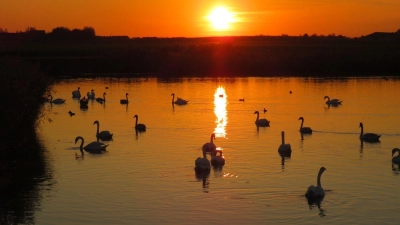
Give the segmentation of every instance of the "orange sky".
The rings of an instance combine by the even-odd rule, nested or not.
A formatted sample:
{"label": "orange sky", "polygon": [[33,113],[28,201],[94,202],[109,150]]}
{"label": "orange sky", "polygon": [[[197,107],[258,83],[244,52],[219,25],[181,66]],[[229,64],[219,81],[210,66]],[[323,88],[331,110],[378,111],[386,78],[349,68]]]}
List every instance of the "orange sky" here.
{"label": "orange sky", "polygon": [[[305,33],[323,35],[333,34],[351,37],[356,37],[377,31],[388,32],[394,32],[400,29],[400,0],[242,0],[223,0],[219,1],[201,0],[192,1],[184,0],[149,0],[145,1],[131,0],[0,0],[0,28],[9,30],[7,32],[25,31],[27,27],[34,27],[39,30],[50,32],[53,28],[61,26],[72,29],[77,28],[81,29],[85,26],[90,26],[94,28],[97,35],[127,35],[131,37],[143,37],[147,36],[166,37],[195,37],[221,35],[278,35],[285,34],[297,36]],[[213,29],[207,17],[215,6],[224,6],[234,14],[235,22],[231,24],[229,30],[219,31]]]}

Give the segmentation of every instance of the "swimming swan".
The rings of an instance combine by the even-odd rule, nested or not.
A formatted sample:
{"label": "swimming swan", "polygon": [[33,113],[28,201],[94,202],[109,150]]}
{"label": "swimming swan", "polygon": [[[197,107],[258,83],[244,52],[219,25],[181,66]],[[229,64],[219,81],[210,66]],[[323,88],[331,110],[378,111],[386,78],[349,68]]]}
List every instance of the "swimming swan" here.
{"label": "swimming swan", "polygon": [[102,103],[106,101],[105,95],[106,97],[106,92],[103,93],[103,98],[98,97],[98,98],[95,99],[97,102]]}
{"label": "swimming swan", "polygon": [[94,100],[95,98],[95,93],[93,89],[92,88],[91,92],[88,92],[87,95],[88,99]]}
{"label": "swimming swan", "polygon": [[342,101],[338,99],[332,99],[332,100],[328,97],[330,96],[325,96],[324,99],[326,99],[327,97],[328,101],[327,99],[326,104],[331,105],[329,104],[334,105],[338,105],[342,103]]}
{"label": "swimming swan", "polygon": [[128,104],[129,103],[128,98],[128,93],[126,93],[126,99],[122,99],[120,100],[120,104]]}
{"label": "swimming swan", "polygon": [[202,147],[203,155],[203,157],[206,157],[206,154],[209,153],[211,154],[209,155],[215,155],[216,153],[216,146],[213,142],[214,139],[215,141],[215,133],[212,133],[211,135],[210,142],[205,143]]}
{"label": "swimming swan", "polygon": [[378,135],[374,133],[369,133],[363,134],[363,123],[360,123],[359,127],[361,128],[360,138],[362,141],[371,142],[379,142],[379,139],[381,135]]}
{"label": "swimming swan", "polygon": [[205,157],[204,158],[198,157],[195,161],[195,166],[194,171],[195,169],[196,174],[205,174],[205,175],[210,173],[210,169],[211,165],[209,160]]}
{"label": "swimming swan", "polygon": [[65,99],[57,98],[53,100],[53,96],[51,94],[49,95],[50,99],[49,102],[55,104],[61,104],[65,103],[66,100]]}
{"label": "swimming swan", "polygon": [[78,87],[77,90],[72,91],[72,98],[80,98],[81,96],[80,91],[80,87]]}
{"label": "swimming swan", "polygon": [[264,127],[269,126],[270,121],[266,120],[268,119],[262,118],[264,119],[259,119],[259,111],[255,111],[254,114],[257,114],[257,117],[255,121],[255,124],[258,126]]}
{"label": "swimming swan", "polygon": [[[399,148],[394,148],[392,151],[392,162],[399,164],[400,164],[400,150]],[[393,156],[397,151],[399,154],[397,156],[393,157]]]}
{"label": "swimming swan", "polygon": [[112,134],[107,130],[99,132],[99,127],[100,125],[98,120],[94,121],[93,125],[96,124],[97,124],[97,128],[96,137],[101,138],[99,139],[107,140],[112,139],[113,134]]}
{"label": "swimming swan", "polygon": [[146,131],[146,127],[145,124],[138,124],[138,115],[135,115],[134,118],[136,118],[135,127],[136,130],[139,131]]}
{"label": "swimming swan", "polygon": [[281,132],[282,142],[280,146],[279,145],[278,152],[281,153],[286,153],[284,154],[290,153],[292,152],[291,147],[291,145],[289,144],[285,144],[284,135],[284,131]]}
{"label": "swimming swan", "polygon": [[84,150],[91,153],[100,153],[106,150],[106,147],[109,145],[106,145],[100,142],[96,141],[90,143],[84,147],[83,148],[84,142],[84,141],[83,137],[79,136],[77,136],[75,140],[75,145],[79,139],[80,140],[81,140],[80,150],[83,156],[83,150]]}
{"label": "swimming swan", "polygon": [[321,185],[321,177],[322,173],[326,170],[325,167],[321,167],[318,174],[317,179],[317,186],[312,185],[308,187],[307,192],[306,190],[305,197],[309,200],[316,200],[316,199],[324,197],[325,193],[324,190]]}
{"label": "swimming swan", "polygon": [[173,93],[171,94],[172,98],[172,104],[182,105],[186,105],[188,102],[188,100],[185,100],[181,98],[177,97],[177,99],[178,100],[174,101],[175,98],[175,94]]}
{"label": "swimming swan", "polygon": [[303,127],[304,119],[305,118],[301,117],[297,120],[302,120],[300,128],[300,131],[301,133],[310,134],[312,133],[312,129],[309,127]]}
{"label": "swimming swan", "polygon": [[212,166],[222,168],[225,164],[225,158],[223,156],[222,151],[219,151],[219,153],[221,154],[217,155],[216,154],[211,156],[211,164]]}

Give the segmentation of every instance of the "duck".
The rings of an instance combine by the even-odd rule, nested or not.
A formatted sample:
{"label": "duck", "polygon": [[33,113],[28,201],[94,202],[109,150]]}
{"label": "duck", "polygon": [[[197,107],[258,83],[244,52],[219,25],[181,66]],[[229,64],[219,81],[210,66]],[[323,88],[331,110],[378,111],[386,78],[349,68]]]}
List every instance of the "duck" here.
{"label": "duck", "polygon": [[76,114],[70,111],[68,112],[70,116],[74,116]]}
{"label": "duck", "polygon": [[203,157],[206,157],[206,154],[209,153],[211,154],[209,155],[215,155],[216,153],[216,146],[213,142],[214,139],[215,141],[215,133],[212,133],[211,135],[210,142],[205,143],[202,147],[203,155]]}
{"label": "duck", "polygon": [[264,108],[263,112],[264,110],[264,114],[268,111]]}
{"label": "duck", "polygon": [[173,93],[171,94],[172,98],[172,104],[182,105],[186,105],[188,102],[188,100],[185,100],[181,98],[177,97],[177,99],[178,100],[174,101],[175,98],[175,94]]}
{"label": "duck", "polygon": [[380,139],[381,135],[378,135],[374,133],[369,133],[363,134],[363,123],[360,122],[359,128],[360,127],[361,129],[360,138],[362,141],[369,142],[379,142],[379,137]]}
{"label": "duck", "polygon": [[83,146],[84,144],[84,138],[81,136],[77,136],[75,139],[75,145],[81,139],[80,150],[83,156],[84,152],[82,151],[84,150],[91,153],[101,153],[105,151],[106,151],[106,147],[109,145],[106,145],[100,142],[96,141],[92,142],[85,146]]}
{"label": "duck", "polygon": [[282,142],[278,149],[278,152],[283,154],[286,155],[290,154],[292,152],[291,147],[291,145],[290,144],[286,144],[284,138],[284,131],[282,131],[281,134]]}
{"label": "duck", "polygon": [[98,120],[97,120],[95,121],[94,121],[93,125],[96,124],[97,124],[97,128],[96,137],[101,139],[104,140],[108,140],[112,139],[113,135],[112,133],[111,133],[107,130],[99,132],[99,129],[100,125]]}
{"label": "duck", "polygon": [[[395,163],[400,164],[400,150],[399,148],[393,148],[392,153],[392,162]],[[397,151],[399,154],[397,156],[393,157],[393,156]]]}
{"label": "duck", "polygon": [[245,100],[246,99],[242,98],[238,100],[244,102]]}
{"label": "duck", "polygon": [[321,167],[318,173],[317,178],[317,186],[312,185],[308,187],[307,192],[306,190],[305,197],[310,201],[317,200],[324,197],[325,195],[324,189],[322,188],[321,183],[321,177],[322,173],[326,170],[325,167]]}
{"label": "duck", "polygon": [[81,97],[80,88],[79,86],[77,89],[77,90],[72,91],[72,98],[80,98]]}
{"label": "duck", "polygon": [[257,114],[257,119],[256,117],[255,124],[258,126],[265,127],[269,126],[270,123],[271,122],[264,118],[263,119],[259,119],[259,111],[255,111],[254,114]]}
{"label": "duck", "polygon": [[106,101],[105,95],[106,97],[106,92],[103,93],[103,98],[98,97],[98,98],[95,99],[97,102],[102,103]]}
{"label": "duck", "polygon": [[301,124],[300,128],[300,132],[306,134],[310,134],[312,133],[312,129],[309,127],[303,127],[304,119],[305,118],[301,117],[297,120],[301,120],[302,121]]}
{"label": "duck", "polygon": [[132,118],[136,118],[135,126],[135,130],[143,132],[144,131],[146,131],[146,127],[145,124],[138,124],[138,115],[136,115]]}
{"label": "duck", "polygon": [[332,100],[328,97],[330,96],[324,96],[324,99],[328,99],[326,102],[326,104],[331,105],[338,105],[342,103],[342,101],[338,99],[332,99]]}
{"label": "duck", "polygon": [[128,93],[126,93],[126,99],[122,99],[120,100],[120,104],[128,104],[129,103],[128,98]]}
{"label": "duck", "polygon": [[50,93],[49,95],[50,99],[49,100],[50,103],[55,104],[61,104],[65,103],[66,100],[65,99],[57,98],[53,100],[53,97]]}

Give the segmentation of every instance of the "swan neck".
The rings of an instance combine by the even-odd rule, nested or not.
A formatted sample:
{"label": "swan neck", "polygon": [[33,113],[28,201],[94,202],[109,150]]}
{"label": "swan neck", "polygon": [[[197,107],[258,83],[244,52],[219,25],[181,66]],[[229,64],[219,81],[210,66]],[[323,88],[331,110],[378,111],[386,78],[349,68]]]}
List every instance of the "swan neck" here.
{"label": "swan neck", "polygon": [[304,121],[303,117],[301,120],[302,121],[301,124],[300,129],[302,129]]}
{"label": "swan neck", "polygon": [[260,120],[259,119],[259,113],[258,112],[256,113],[257,115],[256,121]]}
{"label": "swan neck", "polygon": [[213,139],[214,135],[211,135],[210,142],[211,143],[213,143]]}
{"label": "swan neck", "polygon": [[78,139],[80,139],[81,140],[80,149],[82,153],[83,151],[84,139],[82,137]]}
{"label": "swan neck", "polygon": [[282,139],[282,144],[284,144],[285,143],[284,138],[284,132],[281,133]]}
{"label": "swan neck", "polygon": [[364,135],[363,134],[363,126],[361,124],[361,132],[360,136]]}
{"label": "swan neck", "polygon": [[95,123],[97,124],[97,134],[99,134],[99,123]]}
{"label": "swan neck", "polygon": [[320,170],[318,174],[317,181],[317,186],[323,187],[321,185],[321,176],[323,172],[323,170]]}
{"label": "swan neck", "polygon": [[135,128],[137,126],[138,122],[138,116],[135,116],[136,119],[135,124]]}

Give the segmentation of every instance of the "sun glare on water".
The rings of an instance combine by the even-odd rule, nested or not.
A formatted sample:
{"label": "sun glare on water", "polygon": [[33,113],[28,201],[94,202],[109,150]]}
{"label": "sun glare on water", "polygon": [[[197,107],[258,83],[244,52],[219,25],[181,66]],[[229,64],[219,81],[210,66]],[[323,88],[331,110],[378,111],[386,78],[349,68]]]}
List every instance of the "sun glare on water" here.
{"label": "sun glare on water", "polygon": [[211,23],[212,27],[216,30],[226,30],[230,28],[231,23],[235,22],[235,20],[233,14],[230,12],[224,7],[220,7],[222,6],[212,9],[214,10],[209,14],[208,19]]}

